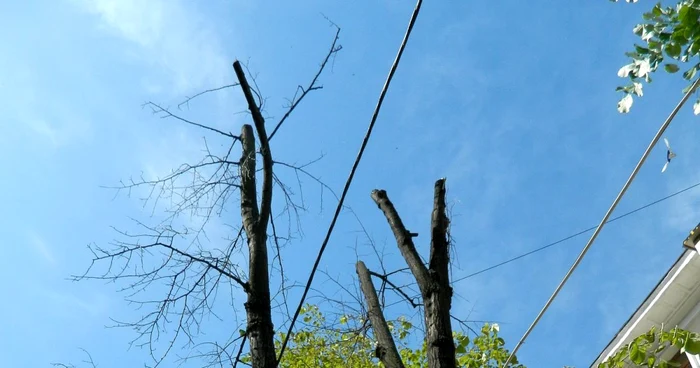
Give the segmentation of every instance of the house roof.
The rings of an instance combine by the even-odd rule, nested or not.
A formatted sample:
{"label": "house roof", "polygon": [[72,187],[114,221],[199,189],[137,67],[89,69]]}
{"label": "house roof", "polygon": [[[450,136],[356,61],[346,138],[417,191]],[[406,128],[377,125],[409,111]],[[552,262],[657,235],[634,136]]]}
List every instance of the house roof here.
{"label": "house roof", "polygon": [[[696,307],[700,304],[700,257],[695,249],[686,245],[682,254],[663,277],[596,359],[590,367],[595,367],[636,337],[646,332],[653,326],[672,326],[689,324],[688,316],[693,317],[700,312],[700,308]],[[691,239],[698,228],[696,227],[689,237]],[[692,239],[695,244],[698,239]],[[667,354],[673,354],[670,350]]]}

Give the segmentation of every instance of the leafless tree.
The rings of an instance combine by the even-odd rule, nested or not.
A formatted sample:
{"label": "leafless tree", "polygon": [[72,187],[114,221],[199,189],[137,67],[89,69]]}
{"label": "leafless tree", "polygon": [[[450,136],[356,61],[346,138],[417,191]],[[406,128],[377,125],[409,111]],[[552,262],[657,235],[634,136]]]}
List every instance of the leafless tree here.
{"label": "leafless tree", "polygon": [[[418,285],[423,302],[427,359],[430,368],[451,368],[456,367],[455,347],[452,334],[451,316],[450,312],[453,292],[449,282],[449,220],[446,214],[445,195],[445,179],[440,179],[435,182],[434,199],[431,223],[431,241],[429,261],[427,267],[421,259],[413,242],[413,238],[419,235],[407,230],[394,206],[384,190],[373,190],[370,196],[382,211],[388,222],[393,233],[400,251]],[[376,355],[388,368],[398,368],[404,366],[389,330],[380,306],[378,295],[371,280],[372,273],[362,261],[358,261],[356,267],[362,291],[365,298],[372,326],[377,343]],[[384,275],[373,273],[385,282],[389,279]],[[406,294],[402,294],[413,304],[413,299]],[[400,292],[400,288],[394,287]]]}
{"label": "leafless tree", "polygon": [[[271,291],[269,245],[279,263],[281,286],[277,293],[284,296],[287,288],[279,253],[280,243],[288,239],[278,233],[273,212],[273,189],[280,189],[284,203],[281,212],[289,214],[304,208],[295,201],[291,188],[282,182],[273,168],[277,167],[310,177],[322,185],[305,167],[274,160],[270,142],[302,100],[312,91],[322,88],[317,81],[330,60],[341,48],[337,41],[341,29],[337,28],[332,44],[312,81],[305,87],[299,86],[281,119],[272,125],[269,133],[261,108],[264,102],[253,78],[249,80],[240,61],[232,63],[238,82],[192,95],[177,107],[188,105],[195,97],[227,88],[241,88],[253,124],[244,124],[238,134],[184,118],[153,102],[145,104],[155,113],[204,130],[227,142],[222,154],[213,153],[205,140],[205,157],[195,164],[184,164],[163,178],[130,180],[122,183],[117,189],[130,192],[143,187],[148,188],[147,200],[155,206],[159,201],[170,201],[165,217],[153,226],[134,220],[140,230],[131,232],[115,229],[121,237],[108,247],[89,246],[93,256],[92,264],[84,274],[76,276],[75,280],[93,279],[126,282],[121,291],[127,292],[127,300],[145,311],[139,320],[116,323],[135,330],[138,334],[131,344],[147,347],[157,366],[170,354],[177,341],[184,341],[190,352],[180,359],[204,358],[209,364],[235,366],[240,360],[244,345],[249,347],[250,364],[257,368],[277,367],[272,312],[274,295]],[[208,341],[200,344],[196,339],[205,318],[225,318],[218,315],[236,313],[233,291],[229,292],[231,300],[223,303],[216,298],[226,287],[242,291],[245,295],[246,322],[241,327],[232,325],[227,341]],[[228,214],[235,194],[239,195],[240,224],[232,227],[231,237],[225,246],[202,246],[202,239],[207,237],[204,225],[214,217]],[[197,227],[178,226],[176,219],[188,211],[202,220]],[[244,240],[248,251],[240,256],[247,259],[247,267],[234,257],[243,250]],[[145,300],[140,297],[147,288],[151,296],[162,293],[158,298]],[[169,334],[167,341],[160,349],[160,335]],[[241,153],[240,159],[235,157],[237,148]]]}
{"label": "leafless tree", "polygon": [[[276,367],[279,362],[275,355],[272,309],[275,297],[270,288],[270,262],[267,245],[275,252],[281,284],[277,292],[286,304],[285,278],[279,251],[280,245],[291,238],[278,235],[273,212],[273,189],[279,189],[284,201],[282,213],[296,213],[305,207],[295,202],[292,191],[277,175],[273,167],[292,169],[296,175],[307,175],[327,189],[323,183],[301,166],[274,160],[270,142],[301,101],[312,91],[321,88],[317,81],[331,57],[338,52],[338,30],[332,44],[317,73],[307,87],[299,86],[284,115],[269,132],[262,112],[264,103],[254,78],[248,78],[239,61],[233,64],[238,82],[194,94],[178,105],[178,110],[204,94],[231,88],[241,87],[253,123],[243,125],[239,134],[185,118],[153,102],[145,104],[155,113],[207,131],[226,142],[223,154],[214,154],[205,140],[205,157],[197,164],[185,164],[163,178],[130,180],[116,189],[129,191],[143,187],[151,188],[145,200],[154,206],[163,201],[170,201],[165,218],[152,227],[136,220],[139,232],[118,231],[122,239],[114,242],[110,248],[91,247],[94,257],[86,273],[75,278],[128,282],[122,290],[128,293],[127,299],[146,311],[139,320],[117,324],[135,329],[138,335],[131,343],[147,347],[157,366],[168,356],[178,340],[184,340],[189,352],[181,360],[203,358],[211,366],[235,366],[239,363],[245,346],[249,345],[248,364],[258,368]],[[366,135],[339,200],[336,211],[296,310],[291,320],[280,351],[281,357],[308,291],[357,167],[420,8],[421,0],[418,0],[405,35],[381,93]],[[226,286],[241,291],[245,296],[246,323],[232,328],[227,339],[197,343],[195,337],[199,334],[205,319],[212,316],[226,321],[222,314],[236,313],[233,291],[229,292],[231,299],[224,306],[216,298]],[[203,247],[201,241],[208,236],[204,226],[213,218],[227,215],[236,192],[239,196],[240,224],[234,227],[225,247]],[[194,227],[175,225],[179,216],[187,212],[201,218],[201,223]],[[429,276],[423,274],[418,280],[425,302],[424,310],[434,314],[433,303],[445,303],[443,299],[427,298],[421,283]],[[369,273],[384,280],[379,292],[383,295],[387,285],[401,294],[402,290],[388,279],[389,274]],[[151,301],[137,298],[147,289],[152,296],[155,290],[164,293]],[[159,346],[161,334],[171,333],[162,350]],[[441,342],[442,335],[429,333],[429,342]],[[369,329],[365,320],[357,329],[357,333],[364,333]],[[236,159],[235,149],[240,144],[241,158]],[[450,322],[448,297],[447,302],[447,329]],[[235,254],[247,259],[247,263],[236,259]],[[244,239],[249,252],[242,252]],[[374,307],[372,319],[378,317]],[[414,276],[418,270],[411,265]],[[103,273],[97,270],[102,265]]]}

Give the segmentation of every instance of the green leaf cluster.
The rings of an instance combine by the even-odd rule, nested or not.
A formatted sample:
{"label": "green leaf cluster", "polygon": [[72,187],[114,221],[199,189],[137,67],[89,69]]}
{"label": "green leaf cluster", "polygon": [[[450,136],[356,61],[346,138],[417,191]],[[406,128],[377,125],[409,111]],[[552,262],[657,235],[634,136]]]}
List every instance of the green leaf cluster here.
{"label": "green leaf cluster", "polygon": [[[490,324],[486,323],[481,329],[480,333],[472,340],[465,334],[458,332],[452,333],[455,341],[457,363],[459,367],[470,368],[502,368],[510,353],[504,346],[505,342],[502,338],[498,336],[499,328],[498,324]],[[427,367],[427,358],[426,345],[424,341],[420,349],[413,349],[407,348],[401,349],[400,354],[406,366],[414,368],[423,367]],[[525,366],[519,363],[515,356],[507,367],[514,368],[525,368]]]}
{"label": "green leaf cluster", "polygon": [[[633,96],[643,97],[642,82],[651,83],[651,73],[656,72],[661,65],[667,73],[678,73],[681,69],[681,65],[686,65],[685,70],[682,75],[685,80],[693,81],[700,67],[700,61],[698,57],[700,53],[700,0],[682,0],[675,6],[664,7],[658,2],[650,11],[643,14],[643,22],[634,27],[633,32],[640,37],[641,44],[634,44],[634,50],[625,54],[632,60],[629,64],[623,66],[618,72],[618,76],[631,80],[628,85],[617,87],[617,91],[623,92],[623,97],[618,103],[618,111],[622,113],[628,113],[633,103]],[[695,115],[700,114],[700,98],[694,106]],[[691,87],[690,83],[684,92]]]}
{"label": "green leaf cluster", "polygon": [[[300,314],[302,325],[291,337],[280,366],[285,368],[320,367],[368,368],[384,366],[374,356],[375,342],[368,332],[368,321],[361,316],[351,315],[341,315],[334,323],[330,324],[316,305],[305,305]],[[504,341],[498,334],[499,328],[498,324],[485,324],[476,336],[472,338],[460,332],[453,333],[455,343],[458,366],[468,368],[502,368],[509,354]],[[412,323],[404,317],[387,322],[406,367],[411,368],[427,367],[426,346],[424,342],[418,347],[412,347],[408,338],[415,334],[420,334]],[[526,368],[514,358],[508,368]],[[276,343],[278,350],[285,334],[281,333],[277,335]],[[249,355],[242,358],[244,363],[249,361]]]}
{"label": "green leaf cluster", "polygon": [[598,368],[618,368],[625,367],[626,361],[638,367],[661,368],[680,367],[680,363],[659,359],[659,354],[672,346],[678,348],[683,353],[696,354],[700,354],[700,335],[696,333],[681,329],[677,327],[668,331],[664,331],[662,326],[658,331],[654,326],[648,332],[639,336],[623,347],[604,362],[599,365]]}
{"label": "green leaf cluster", "polygon": [[[460,367],[470,368],[493,367],[501,368],[511,353],[505,347],[505,342],[502,338],[498,336],[499,328],[498,324],[485,324],[481,329],[481,334],[475,337],[470,345],[468,337],[461,334],[455,334],[457,353],[457,360]],[[508,366],[514,368],[526,368],[521,364],[519,364],[517,358],[514,356]]]}

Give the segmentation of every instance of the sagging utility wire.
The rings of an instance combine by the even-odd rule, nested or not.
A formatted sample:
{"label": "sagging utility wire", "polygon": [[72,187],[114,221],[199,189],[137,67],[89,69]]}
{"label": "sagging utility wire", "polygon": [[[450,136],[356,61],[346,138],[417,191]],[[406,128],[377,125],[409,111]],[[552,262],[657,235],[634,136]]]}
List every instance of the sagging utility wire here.
{"label": "sagging utility wire", "polygon": [[629,177],[605,214],[581,252],[538,314],[519,341],[505,362],[503,367],[507,367],[513,357],[542,317],[580,263],[590,248],[605,224],[633,181],[653,148],[670,124],[676,115],[700,83],[700,77],[692,85],[661,126],[642,155]]}
{"label": "sagging utility wire", "polygon": [[[456,283],[508,264],[532,254],[537,253],[551,247],[562,243],[566,241],[591,231],[597,228],[597,226],[593,226],[570,235],[527,252],[501,262],[472,273],[454,280],[453,283]],[[680,190],[623,214],[609,220],[605,223],[610,223],[628,216],[674,197],[699,186],[700,186],[700,182],[699,182]]]}

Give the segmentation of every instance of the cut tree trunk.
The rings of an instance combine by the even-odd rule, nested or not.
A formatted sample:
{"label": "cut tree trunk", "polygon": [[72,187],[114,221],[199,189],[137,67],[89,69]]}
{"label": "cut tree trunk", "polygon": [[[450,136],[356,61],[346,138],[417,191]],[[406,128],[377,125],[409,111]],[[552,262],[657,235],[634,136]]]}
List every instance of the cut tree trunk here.
{"label": "cut tree trunk", "polygon": [[[445,178],[436,180],[434,194],[434,204],[431,222],[431,239],[430,258],[428,268],[421,260],[412,239],[418,235],[406,229],[398,213],[384,190],[374,190],[371,195],[373,199],[384,214],[394,234],[399,249],[409,268],[418,284],[424,304],[424,316],[426,329],[427,357],[429,368],[456,368],[455,347],[452,332],[450,309],[451,309],[452,289],[449,283],[449,241],[448,237],[449,221],[446,215],[445,196]],[[377,323],[371,320],[375,334],[382,329],[379,318]],[[370,298],[367,292],[363,286],[363,292],[366,298]]]}
{"label": "cut tree trunk", "polygon": [[375,338],[377,339],[377,346],[375,350],[375,356],[388,368],[405,368],[401,359],[380,306],[376,290],[372,282],[370,273],[362,261],[358,261],[356,265],[356,270],[359,278],[361,289],[365,297],[370,321],[373,328]]}

